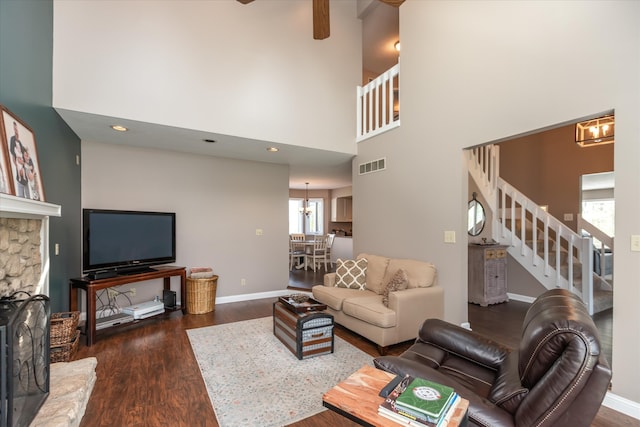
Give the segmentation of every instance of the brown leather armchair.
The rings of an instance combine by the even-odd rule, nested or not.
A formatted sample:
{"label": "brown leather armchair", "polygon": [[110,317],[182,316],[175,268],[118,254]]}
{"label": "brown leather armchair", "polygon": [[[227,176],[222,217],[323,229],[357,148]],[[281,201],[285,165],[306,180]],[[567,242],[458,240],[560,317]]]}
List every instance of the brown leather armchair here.
{"label": "brown leather armchair", "polygon": [[402,375],[409,374],[451,386],[463,397],[469,400],[469,424],[477,426],[589,426],[600,406],[610,382],[611,372],[607,362],[601,353],[598,332],[583,303],[567,290],[555,289],[544,293],[529,307],[523,323],[521,341],[517,351],[507,348],[476,333],[438,319],[429,319],[424,322],[414,345],[400,356],[385,356],[374,359],[375,367]]}

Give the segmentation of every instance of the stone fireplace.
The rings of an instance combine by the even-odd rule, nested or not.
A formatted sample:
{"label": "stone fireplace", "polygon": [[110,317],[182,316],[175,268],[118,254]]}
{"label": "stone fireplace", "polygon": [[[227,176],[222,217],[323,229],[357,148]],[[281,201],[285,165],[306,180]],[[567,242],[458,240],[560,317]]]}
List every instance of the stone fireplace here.
{"label": "stone fireplace", "polygon": [[22,198],[0,193],[0,297],[11,295],[17,291],[25,291],[32,295],[37,294],[49,295],[49,218],[61,216],[61,206]]}
{"label": "stone fireplace", "polygon": [[42,271],[41,250],[40,252],[42,219],[34,219],[0,218],[0,297],[9,296],[18,291],[25,291],[32,295],[36,294]]}

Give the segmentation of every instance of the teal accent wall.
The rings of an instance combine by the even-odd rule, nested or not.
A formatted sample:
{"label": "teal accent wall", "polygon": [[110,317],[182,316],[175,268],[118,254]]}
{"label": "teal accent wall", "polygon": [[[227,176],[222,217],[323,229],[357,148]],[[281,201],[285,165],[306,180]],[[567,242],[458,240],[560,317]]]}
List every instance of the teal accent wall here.
{"label": "teal accent wall", "polygon": [[[81,272],[81,167],[76,164],[76,156],[80,156],[80,140],[55,111],[52,106],[53,0],[0,0],[0,102],[30,126],[34,130],[46,202],[62,205],[62,217],[50,219],[50,252],[51,256],[50,279],[51,311],[68,311],[68,278],[79,276]],[[55,257],[54,246],[57,242],[60,246],[60,254]]]}

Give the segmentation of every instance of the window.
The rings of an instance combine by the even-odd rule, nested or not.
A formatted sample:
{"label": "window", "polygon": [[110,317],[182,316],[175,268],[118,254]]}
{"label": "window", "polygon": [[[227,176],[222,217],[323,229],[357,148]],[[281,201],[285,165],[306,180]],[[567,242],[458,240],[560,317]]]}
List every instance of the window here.
{"label": "window", "polygon": [[310,211],[308,215],[303,215],[304,199],[291,198],[289,201],[289,233],[320,234],[324,234],[323,230],[324,222],[324,202],[322,198],[316,199],[309,199],[308,203],[309,211]]}
{"label": "window", "polygon": [[615,234],[614,220],[615,222],[615,201],[612,199],[603,199],[601,200],[583,200],[582,205],[582,217],[589,222],[597,227],[608,235],[613,237]]}

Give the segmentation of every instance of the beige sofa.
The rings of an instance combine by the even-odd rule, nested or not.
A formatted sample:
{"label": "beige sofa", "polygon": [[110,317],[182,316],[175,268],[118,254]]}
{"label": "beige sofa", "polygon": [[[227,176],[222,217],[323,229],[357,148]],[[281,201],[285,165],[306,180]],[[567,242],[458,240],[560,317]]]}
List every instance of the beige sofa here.
{"label": "beige sofa", "polygon": [[[444,318],[444,291],[436,282],[436,269],[434,265],[426,262],[407,259],[393,259],[381,256],[361,253],[357,258],[359,264],[364,264],[364,286],[345,287],[345,268],[341,269],[339,265],[335,273],[329,273],[324,276],[324,285],[317,285],[312,288],[313,298],[327,305],[327,311],[334,316],[335,322],[376,343],[381,354],[385,354],[389,345],[415,339],[424,320],[428,318]],[[388,307],[383,302],[385,288],[392,280],[397,283],[399,277],[403,277],[405,289],[388,292]],[[342,266],[348,266],[346,262]]]}

